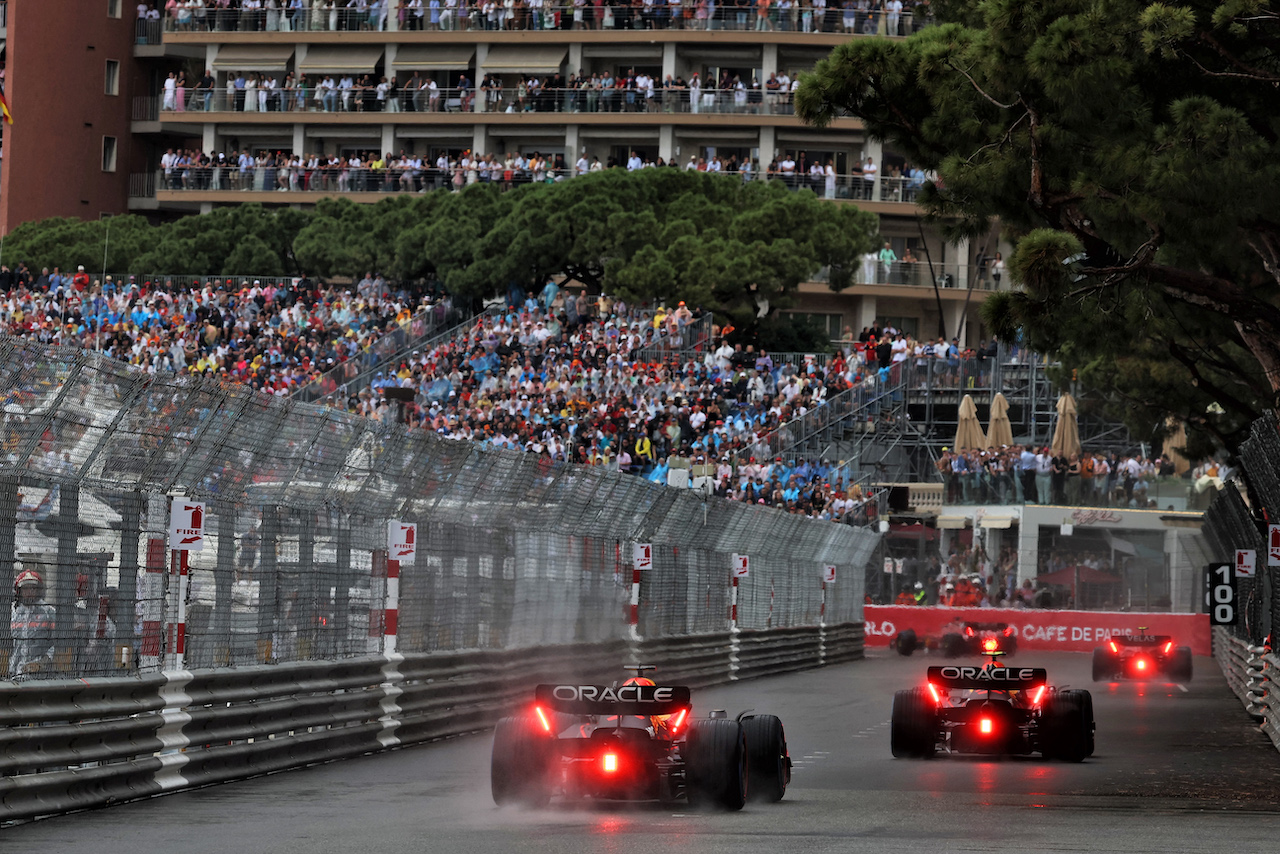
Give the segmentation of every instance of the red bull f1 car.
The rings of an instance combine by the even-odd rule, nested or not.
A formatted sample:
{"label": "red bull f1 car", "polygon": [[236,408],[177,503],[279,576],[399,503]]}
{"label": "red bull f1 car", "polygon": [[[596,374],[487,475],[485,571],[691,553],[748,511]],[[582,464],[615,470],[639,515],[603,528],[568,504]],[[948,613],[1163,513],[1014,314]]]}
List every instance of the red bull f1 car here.
{"label": "red bull f1 car", "polygon": [[620,685],[538,684],[533,702],[520,712],[499,721],[495,731],[491,764],[491,791],[496,805],[545,806],[554,795],[570,799],[687,801],[692,805],[739,811],[748,799],[775,802],[782,799],[791,776],[791,763],[781,720],[775,716],[744,713],[733,719],[718,709],[705,717],[694,717],[689,687],[660,686],[645,678],[632,678]]}
{"label": "red bull f1 car", "polygon": [[1140,627],[1138,635],[1114,635],[1104,646],[1095,648],[1093,653],[1092,674],[1094,681],[1110,681],[1122,679],[1154,680],[1163,679],[1181,683],[1191,682],[1192,676],[1192,649],[1188,646],[1176,646],[1171,635],[1146,635],[1146,627]]}
{"label": "red bull f1 car", "polygon": [[948,625],[940,636],[921,639],[913,629],[905,629],[893,638],[890,645],[903,656],[908,656],[918,649],[940,649],[946,658],[956,658],[968,655],[979,656],[998,652],[1010,656],[1017,651],[1018,638],[1016,628],[1004,622],[989,622],[963,621]]}
{"label": "red bull f1 car", "polygon": [[1014,755],[1041,754],[1046,758],[1078,763],[1093,754],[1095,727],[1091,694],[1085,690],[1064,690],[1049,686],[1045,668],[1002,666],[994,655],[991,663],[981,666],[944,666],[928,668],[926,685],[896,692],[891,715],[891,751],[894,757],[929,758],[940,752],[963,754]]}

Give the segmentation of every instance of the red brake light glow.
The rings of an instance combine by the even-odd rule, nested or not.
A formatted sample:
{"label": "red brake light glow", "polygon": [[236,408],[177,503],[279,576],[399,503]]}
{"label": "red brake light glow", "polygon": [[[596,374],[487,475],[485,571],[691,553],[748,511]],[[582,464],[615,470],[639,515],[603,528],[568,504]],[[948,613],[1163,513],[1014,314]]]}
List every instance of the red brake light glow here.
{"label": "red brake light glow", "polygon": [[1040,702],[1047,688],[1047,685],[1042,685],[1037,689],[1032,701],[1032,705],[1039,705]]}
{"label": "red brake light glow", "polygon": [[688,712],[688,708],[683,708],[677,715],[671,725],[670,730],[672,734],[676,733],[682,725]]}
{"label": "red brake light glow", "polygon": [[1164,650],[1165,654],[1168,654],[1171,650],[1174,642],[1170,641],[1166,643]]}
{"label": "red brake light glow", "polygon": [[1119,652],[1117,644],[1113,641],[1108,641],[1109,647],[1114,654]]}
{"label": "red brake light glow", "polygon": [[993,730],[993,723],[992,719],[985,717],[980,719],[979,727],[981,734],[991,734]]}
{"label": "red brake light glow", "polygon": [[989,639],[983,642],[984,651],[989,652],[995,652],[998,648],[998,642],[994,639]]}
{"label": "red brake light glow", "polygon": [[1135,665],[1136,669],[1141,671],[1146,669],[1147,664],[1146,660],[1142,658],[1135,659]]}
{"label": "red brake light glow", "polygon": [[535,706],[534,710],[542,726],[546,732],[550,733],[553,731],[550,723],[540,706]]}
{"label": "red brake light glow", "polygon": [[928,690],[932,696],[935,703],[940,705],[941,701],[941,698],[936,687],[931,683],[927,683]]}
{"label": "red brake light glow", "polygon": [[1015,629],[1011,626],[1007,626],[1003,632],[1006,637],[1012,637],[1015,633]]}
{"label": "red brake light glow", "polygon": [[965,628],[965,634],[971,637],[975,634],[974,630],[970,625]]}
{"label": "red brake light glow", "polygon": [[605,773],[615,773],[618,769],[618,756],[614,753],[606,753],[602,758],[602,766]]}

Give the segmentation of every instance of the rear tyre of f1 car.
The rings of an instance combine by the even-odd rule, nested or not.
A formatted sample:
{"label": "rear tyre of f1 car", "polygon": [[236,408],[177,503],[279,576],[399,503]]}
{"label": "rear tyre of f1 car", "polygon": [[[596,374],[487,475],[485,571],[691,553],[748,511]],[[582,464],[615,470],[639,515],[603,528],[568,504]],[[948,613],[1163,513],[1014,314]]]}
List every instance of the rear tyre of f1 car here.
{"label": "rear tyre of f1 car", "polygon": [[778,717],[771,715],[754,715],[743,720],[748,760],[748,795],[752,801],[777,802],[782,799],[790,780],[791,764],[782,723]]}
{"label": "rear tyre of f1 car", "polygon": [[707,806],[731,811],[740,810],[745,804],[748,788],[748,751],[743,724],[739,721],[725,718],[696,720],[690,726],[683,751],[686,765],[686,784],[690,805],[697,807]]}
{"label": "rear tyre of f1 car", "polygon": [[1042,752],[1045,757],[1071,762],[1080,762],[1093,753],[1094,729],[1091,694],[1083,690],[1066,690],[1055,693],[1046,704],[1042,718],[1043,735]]}
{"label": "rear tyre of f1 car", "polygon": [[919,645],[918,637],[916,633],[913,629],[905,629],[894,638],[893,644],[899,654],[903,656],[910,656],[916,649]]}
{"label": "rear tyre of f1 car", "polygon": [[1115,658],[1103,648],[1095,648],[1093,652],[1092,665],[1092,681],[1097,682],[1106,681],[1112,678],[1118,669],[1118,664]]}
{"label": "rear tyre of f1 car", "polygon": [[930,697],[923,688],[896,691],[891,716],[890,746],[892,755],[898,758],[928,758],[934,755],[936,748],[936,712]]}
{"label": "rear tyre of f1 car", "polygon": [[1006,655],[1009,656],[1016,654],[1018,642],[1016,634],[1015,635],[1006,636],[1002,648]]}
{"label": "rear tyre of f1 car", "polygon": [[1175,681],[1181,683],[1187,683],[1191,681],[1193,672],[1192,651],[1189,646],[1179,646],[1170,661],[1169,672],[1171,678]]}
{"label": "rear tyre of f1 car", "polygon": [[550,799],[556,755],[554,740],[542,730],[540,723],[532,716],[520,715],[501,718],[496,726],[491,761],[491,791],[494,802],[499,806],[518,805],[533,807],[545,806]]}
{"label": "rear tyre of f1 car", "polygon": [[965,651],[965,643],[963,637],[957,633],[947,633],[942,636],[941,641],[941,648],[946,658],[956,658],[962,656]]}

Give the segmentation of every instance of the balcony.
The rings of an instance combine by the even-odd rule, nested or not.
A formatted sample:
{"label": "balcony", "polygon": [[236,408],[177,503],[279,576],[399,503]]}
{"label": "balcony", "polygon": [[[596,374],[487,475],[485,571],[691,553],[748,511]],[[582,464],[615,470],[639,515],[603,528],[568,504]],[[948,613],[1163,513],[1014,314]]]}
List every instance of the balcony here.
{"label": "balcony", "polygon": [[[321,198],[342,196],[367,203],[391,196],[436,191],[455,191],[473,183],[494,183],[505,189],[535,182],[553,182],[571,179],[574,170],[564,164],[535,172],[505,168],[505,163],[464,170],[454,159],[449,167],[427,166],[420,168],[373,168],[343,164],[308,166],[305,162],[289,165],[251,166],[241,170],[237,165],[216,166],[185,165],[131,176],[131,198],[155,198],[161,204],[237,204],[249,201],[265,204],[313,204]],[[824,199],[853,202],[867,210],[903,212],[902,194],[913,213],[914,190],[900,177],[869,181],[860,173],[828,176],[763,170],[733,172],[745,181],[758,180],[777,182],[794,191],[808,189]],[[906,281],[907,272],[895,273],[892,282],[881,277],[886,284],[928,284],[922,266],[909,268],[911,281]],[[943,287],[956,287],[957,281],[941,280]],[[877,188],[887,201],[874,201]],[[376,159],[377,151],[368,153]]]}
{"label": "balcony", "polygon": [[421,17],[394,0],[385,8],[361,13],[338,2],[333,9],[316,8],[314,0],[304,10],[170,10],[159,24],[167,42],[211,38],[231,41],[279,38],[283,34],[292,40],[333,39],[377,40],[390,31],[419,40],[454,38],[469,32],[483,39],[498,41],[509,34],[525,38],[530,32],[549,37],[568,34],[584,40],[618,40],[618,36],[650,40],[660,31],[663,40],[789,43],[803,36],[834,45],[854,35],[907,35],[933,22],[905,11],[901,16],[835,8],[835,3],[820,17],[802,11],[798,3],[781,12],[775,5],[763,21],[752,7],[745,10],[716,3],[708,19],[691,0],[654,5],[646,12],[613,2],[581,7],[519,0],[512,11],[506,13],[500,4],[487,14],[482,3],[468,0],[442,4],[440,9],[423,8]]}

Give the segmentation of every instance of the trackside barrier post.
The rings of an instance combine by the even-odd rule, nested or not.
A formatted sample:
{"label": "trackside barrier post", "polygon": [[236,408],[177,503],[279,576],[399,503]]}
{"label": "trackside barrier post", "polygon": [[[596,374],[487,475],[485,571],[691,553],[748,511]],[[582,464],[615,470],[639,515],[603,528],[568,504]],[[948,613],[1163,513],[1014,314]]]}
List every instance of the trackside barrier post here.
{"label": "trackside barrier post", "polygon": [[400,560],[386,559],[386,603],[384,621],[385,654],[392,655],[397,652],[398,628],[398,595],[400,571]]}
{"label": "trackside barrier post", "polygon": [[144,670],[158,669],[160,663],[162,628],[165,600],[164,594],[166,565],[165,542],[162,538],[150,538],[147,545],[145,574],[142,594],[143,608],[139,658],[140,667]]}
{"label": "trackside barrier post", "polygon": [[819,642],[818,647],[818,659],[819,665],[825,664],[826,652],[826,634],[825,613],[827,598],[827,584],[835,582],[836,565],[827,564],[823,566],[820,587],[820,601],[818,631]]}
{"label": "trackside barrier post", "polygon": [[638,621],[641,578],[642,570],[652,570],[652,543],[634,543],[633,548],[633,565],[629,612],[629,638],[634,641],[639,641]]}
{"label": "trackside barrier post", "polygon": [[185,668],[185,659],[186,604],[189,576],[189,560],[187,551],[173,549],[170,553],[170,581],[165,605],[168,617],[166,630],[165,669],[179,671]]}
{"label": "trackside barrier post", "polygon": [[384,630],[384,617],[386,601],[388,565],[387,550],[378,549],[372,552],[370,579],[370,604],[367,649],[368,654],[375,655],[382,653],[382,642]]}
{"label": "trackside barrier post", "polygon": [[732,555],[731,570],[730,605],[729,631],[730,635],[729,666],[729,681],[735,681],[739,678],[741,645],[738,624],[738,597],[739,579],[749,575],[749,556],[735,553]]}

